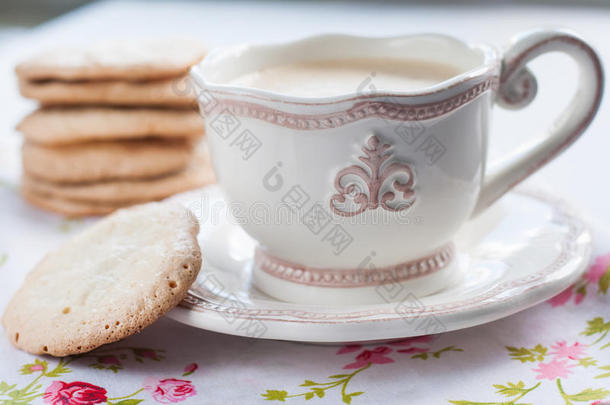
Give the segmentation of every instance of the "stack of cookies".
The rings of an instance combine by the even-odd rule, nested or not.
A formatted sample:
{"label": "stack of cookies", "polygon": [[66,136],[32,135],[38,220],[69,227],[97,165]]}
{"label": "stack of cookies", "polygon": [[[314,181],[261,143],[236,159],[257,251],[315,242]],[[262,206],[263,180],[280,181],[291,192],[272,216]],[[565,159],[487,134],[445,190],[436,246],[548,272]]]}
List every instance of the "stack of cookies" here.
{"label": "stack of cookies", "polygon": [[188,69],[204,57],[203,47],[197,42],[186,40],[105,42],[83,49],[58,50],[35,56],[16,67],[22,94],[39,102],[40,106],[17,126],[24,137],[22,195],[36,206],[68,216],[103,215],[125,206],[164,198],[172,194],[201,186],[214,181],[205,143],[203,122],[197,110],[196,97],[188,83]]}

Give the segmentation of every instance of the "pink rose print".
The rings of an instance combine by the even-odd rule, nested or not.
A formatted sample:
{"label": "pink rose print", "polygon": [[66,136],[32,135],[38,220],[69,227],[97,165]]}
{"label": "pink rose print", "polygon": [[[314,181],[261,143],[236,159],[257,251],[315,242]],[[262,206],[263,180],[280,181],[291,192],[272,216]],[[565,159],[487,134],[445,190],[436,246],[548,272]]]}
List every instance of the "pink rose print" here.
{"label": "pink rose print", "polygon": [[114,365],[119,365],[121,364],[119,360],[116,356],[110,355],[108,356],[103,356],[98,358],[98,362],[103,364]]}
{"label": "pink rose print", "polygon": [[397,350],[397,352],[404,353],[421,353],[426,352],[430,349],[412,345],[419,343],[422,344],[426,344],[430,343],[434,339],[433,336],[427,335],[425,336],[421,336],[404,339],[396,342],[390,343],[391,345],[398,346],[408,346],[405,349]]}
{"label": "pink rose print", "polygon": [[29,371],[31,372],[40,371],[44,370],[44,366],[41,364],[34,364],[29,367]]}
{"label": "pink rose print", "polygon": [[591,285],[598,284],[598,291],[601,292],[606,293],[608,289],[607,285],[602,278],[606,275],[610,276],[610,253],[602,256],[598,256],[583,277],[573,285],[559,294],[549,300],[552,307],[562,306],[569,302],[572,297],[574,297],[574,303],[579,304],[582,302],[587,292],[587,288]]}
{"label": "pink rose print", "polygon": [[348,353],[357,351],[361,349],[362,347],[361,345],[355,344],[353,345],[346,345],[339,349],[336,354],[338,355]]}
{"label": "pink rose print", "polygon": [[197,370],[198,369],[198,365],[196,363],[192,363],[184,367],[184,372],[193,372]]}
{"label": "pink rose print", "polygon": [[159,360],[159,358],[154,350],[141,349],[137,349],[133,351],[136,355],[137,356],[147,358],[154,360]]}
{"label": "pink rose print", "polygon": [[187,398],[197,394],[195,388],[190,381],[172,378],[158,380],[153,378],[145,380],[143,388],[151,393],[152,396],[157,402],[167,404],[181,402]]}
{"label": "pink rose print", "polygon": [[412,347],[405,349],[397,350],[397,352],[410,354],[415,353],[421,353],[428,352],[429,349],[427,348]]}
{"label": "pink rose print", "polygon": [[193,374],[198,368],[198,367],[197,363],[192,363],[185,366],[182,376],[187,376]]}
{"label": "pink rose print", "polygon": [[566,360],[559,360],[555,358],[551,361],[547,363],[539,363],[537,369],[531,369],[539,374],[536,377],[537,380],[543,379],[554,380],[557,378],[567,378],[568,374],[572,372],[567,368],[576,367],[573,365],[568,365]]}
{"label": "pink rose print", "polygon": [[592,265],[584,276],[590,283],[597,283],[606,272],[610,266],[610,253],[603,256],[596,257],[594,264]]}
{"label": "pink rose print", "polygon": [[556,307],[565,305],[570,299],[571,298],[573,294],[572,290],[572,286],[571,286],[565,290],[557,295],[551,298],[549,301],[552,307]]}
{"label": "pink rose print", "polygon": [[355,358],[355,362],[348,364],[342,368],[347,369],[360,368],[366,366],[370,363],[375,364],[385,364],[394,362],[394,360],[384,356],[389,353],[393,350],[385,346],[381,346],[371,350],[364,350]]}
{"label": "pink rose print", "polygon": [[555,345],[551,346],[552,351],[549,354],[554,356],[557,359],[566,358],[564,359],[578,360],[584,355],[585,351],[585,345],[576,342],[571,346],[567,345],[565,341],[559,341]]}
{"label": "pink rose print", "polygon": [[573,285],[568,288],[562,292],[548,300],[552,307],[556,307],[565,305],[573,296],[574,298],[574,303],[577,305],[581,303],[584,298],[584,294],[578,291],[582,290],[586,291],[585,287],[580,288],[575,292],[576,286]]}
{"label": "pink rose print", "polygon": [[57,405],[83,405],[103,403],[107,401],[106,392],[104,388],[84,382],[77,381],[69,383],[61,381],[54,381],[46,390],[43,396],[43,401],[48,404]]}
{"label": "pink rose print", "polygon": [[434,337],[430,335],[423,335],[425,336],[420,336],[408,338],[394,342],[390,343],[390,345],[403,346],[410,346],[417,343],[430,343],[433,341]]}

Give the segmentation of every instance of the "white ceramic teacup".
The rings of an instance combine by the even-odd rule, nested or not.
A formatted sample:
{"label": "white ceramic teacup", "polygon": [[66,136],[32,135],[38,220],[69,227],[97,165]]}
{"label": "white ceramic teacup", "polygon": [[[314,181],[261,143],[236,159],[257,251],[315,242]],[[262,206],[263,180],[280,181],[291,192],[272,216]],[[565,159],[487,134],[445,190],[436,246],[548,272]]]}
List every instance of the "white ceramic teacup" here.
{"label": "white ceramic teacup", "polygon": [[[261,290],[284,301],[329,304],[373,303],[386,300],[389,294],[380,294],[380,289],[406,288],[420,296],[442,289],[454,265],[456,253],[451,241],[459,227],[574,142],[594,118],[602,96],[603,71],[595,51],[577,35],[561,30],[536,30],[517,36],[504,54],[489,46],[468,44],[444,35],[414,35],[390,38],[371,38],[340,35],[324,35],[278,45],[249,45],[215,51],[190,72],[195,84],[218,179],[245,231],[259,243],[254,263],[254,281]],[[332,97],[297,97],[254,88],[233,86],[227,82],[236,76],[276,64],[317,59],[348,59],[357,57],[414,59],[434,63],[449,63],[462,73],[431,86],[409,92],[379,92],[366,80],[351,93]],[[563,51],[578,63],[581,84],[570,106],[542,138],[499,162],[486,162],[490,118],[494,102],[505,108],[524,108],[536,95],[536,80],[526,66],[531,59],[550,51]]]}

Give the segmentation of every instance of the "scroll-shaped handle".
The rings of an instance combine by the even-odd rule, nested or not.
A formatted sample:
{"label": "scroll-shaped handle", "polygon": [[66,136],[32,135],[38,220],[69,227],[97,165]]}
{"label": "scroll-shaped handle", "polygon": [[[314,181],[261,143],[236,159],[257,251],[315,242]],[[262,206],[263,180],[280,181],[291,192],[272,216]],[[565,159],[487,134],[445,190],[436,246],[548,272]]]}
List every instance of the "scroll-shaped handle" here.
{"label": "scroll-shaped handle", "polygon": [[579,73],[579,84],[575,95],[567,108],[554,123],[546,134],[533,144],[519,148],[517,152],[489,165],[484,179],[482,189],[473,216],[477,215],[504,194],[571,145],[586,129],[596,114],[602,98],[604,79],[601,63],[597,54],[589,45],[576,35],[563,30],[536,30],[516,37],[504,55],[497,100],[500,106],[511,109],[523,108],[534,99],[537,89],[536,79],[526,66],[529,61],[545,53],[559,51],[567,54],[577,62]]}

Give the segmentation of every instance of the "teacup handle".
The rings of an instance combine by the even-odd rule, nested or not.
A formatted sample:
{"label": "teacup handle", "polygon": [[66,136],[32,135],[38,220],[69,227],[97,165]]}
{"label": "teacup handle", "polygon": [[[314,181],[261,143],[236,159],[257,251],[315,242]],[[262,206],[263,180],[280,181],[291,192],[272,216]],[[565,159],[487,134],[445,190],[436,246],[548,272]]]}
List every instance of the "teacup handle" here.
{"label": "teacup handle", "polygon": [[601,63],[597,54],[589,45],[576,35],[562,30],[536,30],[520,35],[513,39],[510,47],[504,54],[499,88],[496,101],[500,106],[510,109],[517,109],[525,107],[534,99],[537,89],[536,79],[526,66],[529,61],[545,53],[558,51],[566,53],[577,62],[579,73],[579,85],[575,95],[567,108],[553,124],[546,135],[531,145],[524,146],[515,153],[491,164],[485,175],[481,192],[473,216],[477,215],[512,188],[547,163],[573,143],[584,131],[591,122],[597,111],[602,98],[604,79]]}

